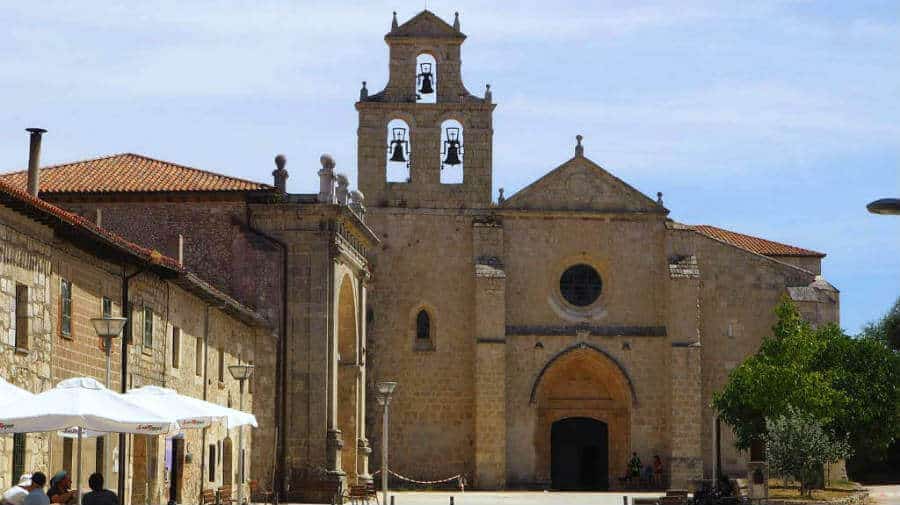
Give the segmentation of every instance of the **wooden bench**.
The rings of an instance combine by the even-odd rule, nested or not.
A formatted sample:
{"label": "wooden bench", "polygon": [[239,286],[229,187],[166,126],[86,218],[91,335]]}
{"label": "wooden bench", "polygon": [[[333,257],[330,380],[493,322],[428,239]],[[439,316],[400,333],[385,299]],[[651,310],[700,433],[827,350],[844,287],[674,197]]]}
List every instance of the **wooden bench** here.
{"label": "wooden bench", "polygon": [[261,488],[259,484],[258,480],[254,479],[249,481],[248,485],[250,490],[251,497],[251,501],[260,501],[258,497],[262,497],[262,501],[267,505],[269,504],[271,500],[274,493],[270,490]]}
{"label": "wooden bench", "polygon": [[361,504],[365,504],[367,505],[372,502],[378,505],[378,498],[374,483],[369,483],[362,485],[351,485],[344,496],[352,505]]}
{"label": "wooden bench", "polygon": [[219,498],[219,503],[228,504],[232,504],[236,502],[234,495],[235,490],[233,485],[225,485],[218,488]]}

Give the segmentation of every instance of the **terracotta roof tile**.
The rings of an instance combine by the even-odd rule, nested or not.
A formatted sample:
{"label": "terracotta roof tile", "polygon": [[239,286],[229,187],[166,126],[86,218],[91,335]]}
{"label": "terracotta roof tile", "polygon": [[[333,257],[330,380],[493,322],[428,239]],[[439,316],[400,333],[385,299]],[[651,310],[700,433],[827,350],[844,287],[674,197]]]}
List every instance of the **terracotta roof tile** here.
{"label": "terracotta roof tile", "polygon": [[739,233],[708,225],[695,225],[691,227],[697,232],[714,239],[766,256],[796,256],[825,257],[824,253],[819,252]]}
{"label": "terracotta roof tile", "polygon": [[[130,153],[125,153],[93,159],[45,167],[41,169],[40,186],[41,193],[97,193],[120,192],[172,192],[195,191],[263,191],[273,189],[269,185],[232,177]],[[0,180],[21,189],[27,186],[27,171],[0,175]]]}

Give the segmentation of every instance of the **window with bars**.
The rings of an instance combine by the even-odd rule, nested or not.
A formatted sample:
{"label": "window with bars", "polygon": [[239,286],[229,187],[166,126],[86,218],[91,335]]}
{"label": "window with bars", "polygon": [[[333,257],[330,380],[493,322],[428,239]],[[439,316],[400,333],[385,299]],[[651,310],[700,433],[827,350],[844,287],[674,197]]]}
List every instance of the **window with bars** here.
{"label": "window with bars", "polygon": [[176,369],[180,367],[181,335],[181,329],[177,326],[173,326],[172,333],[172,368]]}
{"label": "window with bars", "polygon": [[143,346],[147,348],[153,348],[153,312],[151,308],[145,307],[143,313]]}
{"label": "window with bars", "polygon": [[21,349],[28,349],[29,323],[28,313],[29,311],[29,300],[28,285],[16,284],[15,301],[15,347]]}
{"label": "window with bars", "polygon": [[218,382],[224,382],[225,376],[224,377],[225,367],[225,360],[224,351],[221,347],[218,350]]}
{"label": "window with bars", "polygon": [[209,444],[209,463],[208,482],[215,482],[216,468],[216,462],[217,464],[216,455],[216,444]]}
{"label": "window with bars", "polygon": [[72,285],[71,281],[62,278],[60,283],[59,306],[60,315],[59,320],[59,332],[61,336],[68,338],[72,338]]}
{"label": "window with bars", "polygon": [[12,467],[12,477],[11,482],[15,483],[18,482],[21,476],[25,471],[26,434],[22,433],[14,433],[13,438]]}

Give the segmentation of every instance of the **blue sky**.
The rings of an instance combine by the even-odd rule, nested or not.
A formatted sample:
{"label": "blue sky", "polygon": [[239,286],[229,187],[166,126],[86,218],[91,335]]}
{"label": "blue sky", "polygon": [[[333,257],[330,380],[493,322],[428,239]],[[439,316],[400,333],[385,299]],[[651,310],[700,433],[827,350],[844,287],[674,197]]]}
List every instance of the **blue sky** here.
{"label": "blue sky", "polygon": [[[826,252],[824,275],[842,290],[842,325],[852,332],[881,315],[900,293],[900,217],[867,215],[864,204],[878,197],[900,196],[900,10],[895,2],[784,1],[730,2],[543,2],[427,1],[428,8],[449,21],[458,9],[467,40],[463,47],[463,77],[470,90],[480,93],[489,82],[498,106],[495,113],[494,180],[510,195],[571,156],[575,134],[583,134],[587,156],[649,195],[662,191],[673,219],[690,224],[706,223]],[[44,0],[39,8],[28,2],[0,2],[0,62],[0,166],[5,172],[27,164],[27,125],[48,128],[43,157],[47,164],[129,151],[269,183],[275,153],[287,155],[291,192],[315,192],[319,154],[330,151],[343,171],[355,179],[355,102],[362,79],[374,94],[386,81],[387,48],[383,41],[394,9],[402,22],[423,9],[425,2],[202,1],[82,2]]]}

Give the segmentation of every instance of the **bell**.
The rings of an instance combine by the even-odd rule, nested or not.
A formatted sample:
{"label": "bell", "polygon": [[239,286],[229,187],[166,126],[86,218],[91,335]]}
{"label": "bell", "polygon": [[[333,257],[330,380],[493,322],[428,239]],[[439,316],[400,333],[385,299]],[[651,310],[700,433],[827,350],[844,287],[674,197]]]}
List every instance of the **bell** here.
{"label": "bell", "polygon": [[392,142],[393,146],[392,155],[389,161],[396,162],[406,162],[406,160],[403,151],[403,145],[399,142],[396,141]]}
{"label": "bell", "polygon": [[452,166],[461,164],[461,161],[459,157],[459,150],[457,142],[450,142],[447,148],[447,154],[443,164],[450,165]]}
{"label": "bell", "polygon": [[432,82],[432,78],[431,74],[422,74],[422,85],[419,91],[423,94],[430,94],[434,92]]}

